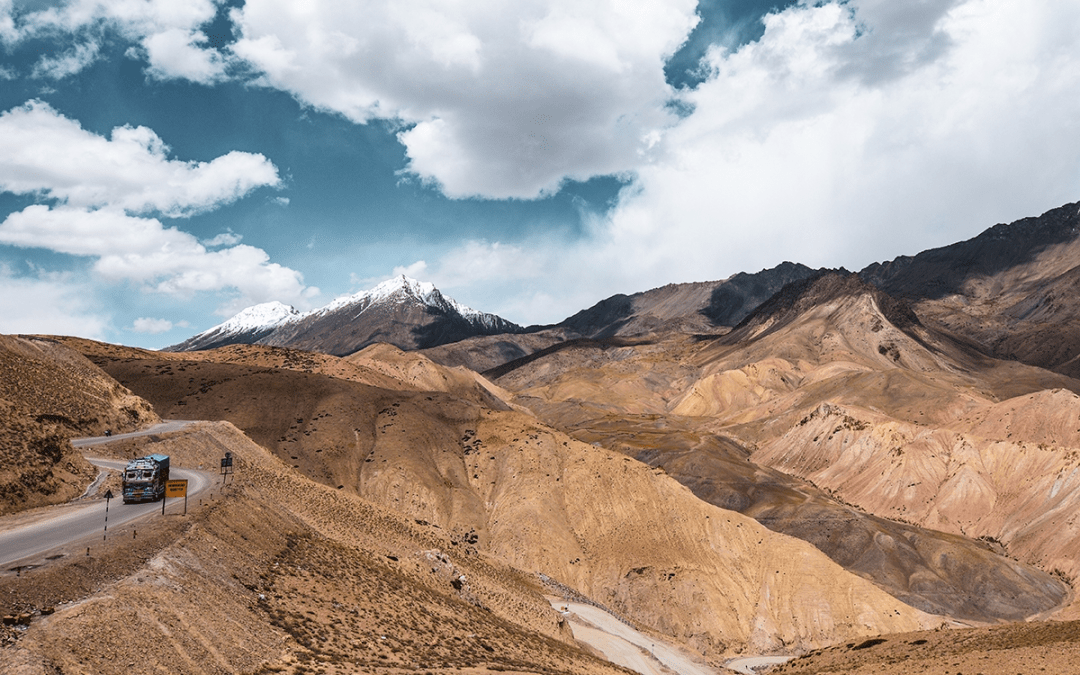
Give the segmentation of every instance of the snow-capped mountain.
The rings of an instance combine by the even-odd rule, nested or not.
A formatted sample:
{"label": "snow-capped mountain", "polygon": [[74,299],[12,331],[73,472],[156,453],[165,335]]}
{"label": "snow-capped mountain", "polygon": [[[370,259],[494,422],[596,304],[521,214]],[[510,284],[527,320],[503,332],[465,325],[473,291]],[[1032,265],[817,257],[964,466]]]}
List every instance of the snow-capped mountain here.
{"label": "snow-capped mountain", "polygon": [[253,344],[270,334],[273,330],[286,323],[305,316],[292,306],[276,301],[256,305],[246,308],[223,323],[213,327],[176,345],[166,348],[166,351],[194,351],[235,344]]}
{"label": "snow-capped mountain", "polygon": [[445,296],[431,283],[421,282],[403,275],[388,280],[369,290],[337,298],[324,307],[303,314],[283,303],[273,302],[249,307],[227,321],[167,349],[171,351],[188,351],[209,349],[230,344],[262,344],[291,347],[340,355],[349,354],[375,342],[387,342],[404,349],[428,348],[480,335],[522,332],[521,327],[500,317],[472,309]]}

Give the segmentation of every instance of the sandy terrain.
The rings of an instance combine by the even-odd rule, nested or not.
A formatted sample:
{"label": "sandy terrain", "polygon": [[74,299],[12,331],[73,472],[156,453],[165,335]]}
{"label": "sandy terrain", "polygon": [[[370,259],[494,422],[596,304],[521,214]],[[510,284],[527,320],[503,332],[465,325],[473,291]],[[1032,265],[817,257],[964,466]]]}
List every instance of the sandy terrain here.
{"label": "sandy terrain", "polygon": [[33,618],[28,630],[10,632],[19,640],[0,651],[0,670],[6,673],[84,672],[92,673],[188,672],[391,673],[425,669],[431,672],[617,672],[603,662],[576,649],[556,614],[528,578],[475,552],[459,551],[438,531],[300,477],[226,424],[208,425],[155,440],[133,439],[117,444],[117,456],[127,456],[132,444],[171,455],[185,465],[209,464],[227,447],[237,455],[237,481],[223,493],[193,506],[188,516],[169,516],[139,525],[137,538],[126,527],[89,557],[70,552],[37,569],[0,575],[0,593],[10,611],[28,611]]}
{"label": "sandy terrain", "polygon": [[810,546],[760,527],[756,522],[705,504],[671,478],[622,455],[581,443],[538,423],[534,417],[509,409],[486,390],[463,397],[436,392],[389,391],[315,373],[277,372],[231,363],[119,359],[104,366],[168,415],[228,418],[304,475],[438,527],[521,570],[546,574],[715,660],[747,649],[807,648],[850,637],[936,625],[941,621],[892,598],[856,575],[847,574]]}
{"label": "sandy terrain", "polygon": [[595,606],[561,598],[548,596],[549,602],[568,620],[576,639],[599,651],[609,661],[629,668],[643,675],[664,675],[669,672],[681,675],[715,675],[717,671],[701,663],[687,652],[657,636],[644,634],[609,613]]}

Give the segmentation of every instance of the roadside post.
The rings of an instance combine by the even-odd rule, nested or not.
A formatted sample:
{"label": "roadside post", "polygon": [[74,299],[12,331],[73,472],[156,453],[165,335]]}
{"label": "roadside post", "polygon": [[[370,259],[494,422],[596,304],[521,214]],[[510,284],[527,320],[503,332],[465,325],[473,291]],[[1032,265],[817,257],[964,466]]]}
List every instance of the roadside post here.
{"label": "roadside post", "polygon": [[221,467],[220,472],[222,476],[222,485],[226,482],[229,475],[233,473],[233,458],[231,452],[227,451],[224,458],[221,459]]}
{"label": "roadside post", "polygon": [[163,499],[163,516],[165,509],[165,500],[171,497],[173,498],[184,497],[184,516],[187,512],[187,486],[188,482],[185,478],[184,480],[170,480],[166,482],[166,488],[165,495]]}
{"label": "roadside post", "polygon": [[105,521],[104,526],[103,537],[103,541],[106,540],[107,534],[107,527],[109,507],[110,501],[114,496],[109,488],[104,496],[106,500]]}

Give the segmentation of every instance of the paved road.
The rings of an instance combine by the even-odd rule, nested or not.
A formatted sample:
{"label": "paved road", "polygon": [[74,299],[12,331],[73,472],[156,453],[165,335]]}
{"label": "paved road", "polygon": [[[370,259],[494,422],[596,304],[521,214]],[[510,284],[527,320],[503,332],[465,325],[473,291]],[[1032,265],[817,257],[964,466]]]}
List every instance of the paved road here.
{"label": "paved road", "polygon": [[169,420],[140,431],[106,436],[71,439],[72,447],[81,448],[95,446],[123,439],[158,434],[162,434],[181,430],[196,423],[192,421],[178,420]]}
{"label": "paved road", "polygon": [[[23,526],[0,532],[0,568],[10,569],[14,563],[23,563],[38,559],[51,550],[94,535],[100,541],[104,527],[106,502],[99,500],[91,503],[53,507],[57,514]],[[161,512],[161,502],[123,505],[122,499],[118,496],[109,502],[108,524],[111,531],[114,527]],[[170,479],[188,479],[188,498],[195,496],[213,485],[213,474],[187,469],[171,467]],[[132,436],[176,430],[190,422],[160,424],[146,431],[100,438],[79,439],[79,448]],[[122,470],[126,463],[121,461],[87,458],[96,466]],[[178,499],[170,500],[169,507],[181,503]],[[174,424],[181,426],[162,429]]]}

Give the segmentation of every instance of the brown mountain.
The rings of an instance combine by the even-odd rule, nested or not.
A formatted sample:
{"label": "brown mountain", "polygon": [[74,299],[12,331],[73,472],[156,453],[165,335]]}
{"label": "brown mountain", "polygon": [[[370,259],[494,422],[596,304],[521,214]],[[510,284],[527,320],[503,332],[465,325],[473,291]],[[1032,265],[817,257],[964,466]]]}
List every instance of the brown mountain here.
{"label": "brown mountain", "polygon": [[[806,647],[877,632],[937,625],[941,620],[910,607],[834,563],[807,543],[766,530],[751,519],[707,505],[665,474],[620,454],[583,443],[552,429],[500,398],[500,389],[472,373],[440,367],[419,355],[372,347],[347,361],[398,379],[405,386],[378,387],[317,372],[267,369],[261,347],[227,347],[226,362],[216,362],[212,350],[196,361],[175,353],[164,360],[142,353],[83,346],[109,373],[147,397],[165,416],[229,420],[299,473],[331,487],[436,527],[459,546],[470,546],[522,571],[542,574],[608,607],[636,625],[658,632],[712,660],[745,648],[772,649],[785,645]],[[248,363],[237,357],[240,349],[248,350]]]}
{"label": "brown mountain", "polygon": [[[866,480],[882,468],[878,463],[859,465],[866,473],[830,470],[834,458],[814,454],[836,443],[850,453],[872,452],[864,446],[850,446],[850,439],[880,425],[922,425],[938,435],[959,417],[988,409],[1002,397],[1079,383],[1036,368],[990,359],[965,344],[923,326],[910,307],[849,274],[826,273],[790,285],[751,314],[728,335],[708,339],[684,337],[658,341],[579,341],[535,359],[521,359],[491,373],[499,386],[518,393],[516,401],[577,438],[615,449],[662,468],[704,500],[754,516],[767,526],[810,541],[836,561],[865,576],[914,605],[974,619],[1012,618],[1053,608],[1065,599],[1065,587],[1044,574],[1055,569],[1074,574],[1059,558],[1041,573],[1029,566],[1046,560],[1029,554],[1023,567],[992,552],[1002,542],[1013,552],[1020,544],[998,530],[970,533],[987,538],[982,543],[963,538],[965,528],[943,527],[939,521],[908,522],[904,510],[881,511],[874,501],[898,491],[897,477],[876,480],[856,494],[838,491],[835,484],[818,478]],[[895,461],[894,446],[880,448],[883,463]],[[875,420],[855,411],[875,411]]]}
{"label": "brown mountain", "polygon": [[35,336],[0,336],[0,515],[41,505],[59,503],[78,496],[97,473],[67,441],[71,437],[103,434],[107,430],[130,431],[158,420],[151,406],[118,384],[79,353],[50,338]]}
{"label": "brown mountain", "polygon": [[1080,377],[1080,202],[1050,210],[1043,215],[994,226],[973,239],[865,268],[860,275],[892,295],[909,299],[921,318],[969,341],[995,357],[1015,360]]}
{"label": "brown mountain", "polygon": [[787,284],[814,275],[814,270],[799,264],[785,262],[777,266],[752,274],[740,273],[721,281],[669,285],[632,295],[615,295],[560,322],[556,327],[567,330],[577,337],[602,338],[620,336],[651,335],[670,330],[688,333],[715,331],[719,327],[731,327]]}
{"label": "brown mountain", "polygon": [[[1071,586],[1080,575],[1080,381],[1070,377],[1076,277],[1076,205],[1001,227],[958,245],[867,269],[860,275],[788,265],[714,284],[674,285],[634,296],[617,296],[562,323],[529,333],[476,337],[424,351],[404,350],[382,342],[341,357],[259,343],[171,354],[72,339],[14,341],[5,371],[19,382],[1,396],[10,418],[96,431],[102,424],[133,423],[122,415],[129,396],[167,417],[210,420],[168,437],[123,440],[105,449],[118,457],[161,450],[184,466],[212,466],[227,448],[237,456],[237,483],[193,507],[193,514],[141,521],[92,555],[66,550],[34,562],[22,575],[0,574],[5,613],[59,606],[25,631],[3,628],[0,671],[122,672],[155,647],[157,664],[166,669],[216,672],[617,672],[594,655],[621,653],[626,663],[661,672],[655,645],[610,650],[614,636],[584,618],[595,609],[621,629],[654,639],[697,665],[719,668],[729,656],[769,653],[806,654],[781,670],[792,672],[1021,672],[1076,661],[1079,611]],[[357,303],[325,325],[279,310],[261,317],[275,325],[257,339],[286,334],[292,325],[321,350],[349,349],[350,327],[387,335],[441,330],[408,313],[408,293],[386,305]],[[265,330],[259,311],[234,325]],[[953,635],[943,628],[1010,623]]]}
{"label": "brown mountain", "polygon": [[467,367],[478,372],[486,372],[521,358],[535,358],[569,340],[652,336],[672,332],[690,334],[715,334],[725,332],[788,283],[819,273],[799,264],[785,262],[775,267],[752,274],[740,273],[721,281],[674,284],[630,295],[616,294],[552,326],[530,326],[524,333],[475,337],[425,350],[425,354],[435,361],[446,365]]}

